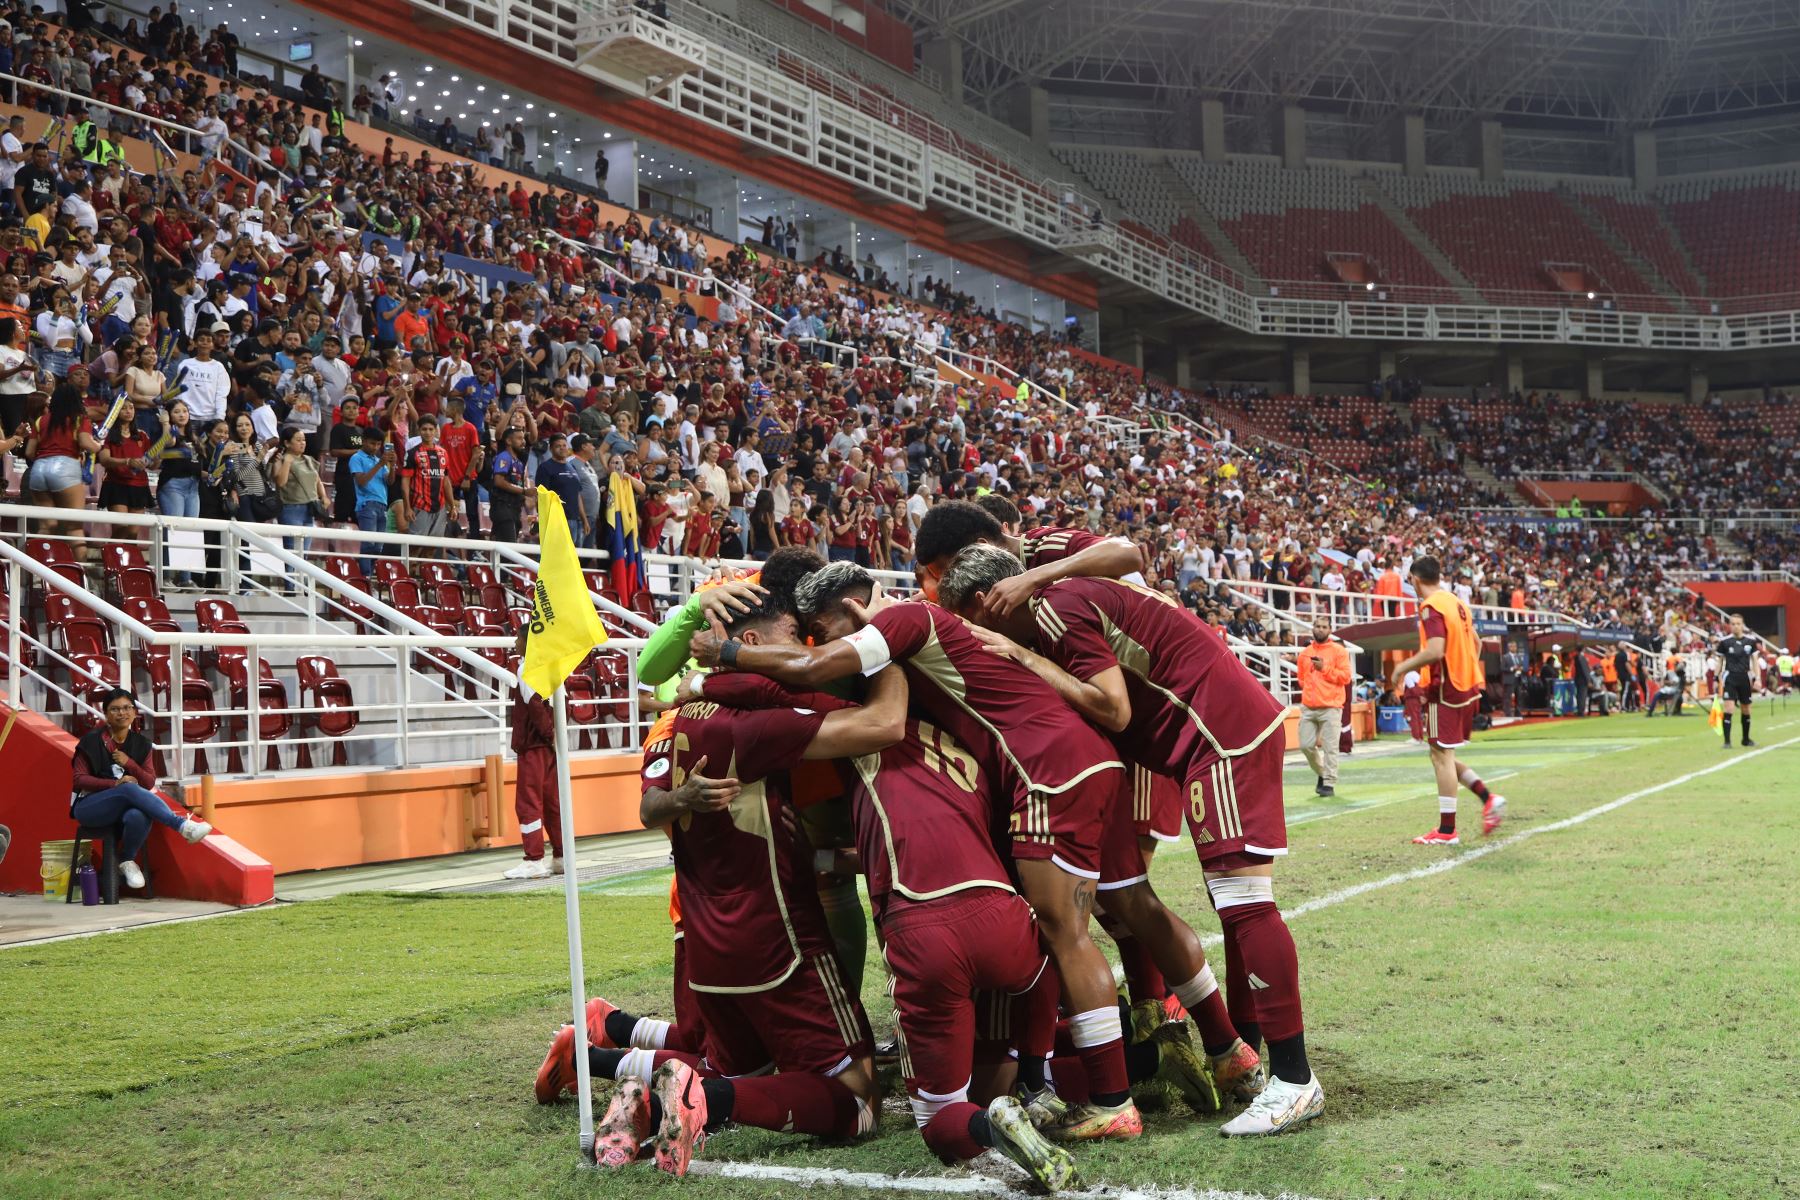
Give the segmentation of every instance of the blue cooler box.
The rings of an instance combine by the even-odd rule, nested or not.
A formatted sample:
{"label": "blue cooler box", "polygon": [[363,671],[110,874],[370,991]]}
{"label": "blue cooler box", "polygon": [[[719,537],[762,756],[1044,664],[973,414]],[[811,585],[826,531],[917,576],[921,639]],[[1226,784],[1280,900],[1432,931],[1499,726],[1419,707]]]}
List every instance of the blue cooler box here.
{"label": "blue cooler box", "polygon": [[1404,707],[1400,706],[1379,706],[1377,716],[1377,728],[1379,733],[1407,733],[1407,726]]}

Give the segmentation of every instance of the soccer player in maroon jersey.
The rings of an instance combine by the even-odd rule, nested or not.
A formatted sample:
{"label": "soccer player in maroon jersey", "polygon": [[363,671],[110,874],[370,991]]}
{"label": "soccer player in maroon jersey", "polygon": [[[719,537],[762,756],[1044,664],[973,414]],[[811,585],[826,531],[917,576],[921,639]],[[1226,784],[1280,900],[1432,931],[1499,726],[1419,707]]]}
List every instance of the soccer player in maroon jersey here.
{"label": "soccer player in maroon jersey", "polygon": [[[1084,529],[1043,526],[1021,533],[1022,515],[1006,497],[991,493],[973,502],[951,501],[933,506],[920,523],[917,577],[928,598],[935,599],[938,579],[957,553],[971,544],[987,544],[1013,552],[1027,568],[1024,574],[1001,582],[989,602],[997,613],[1010,616],[1037,589],[1063,577],[1119,578],[1142,585],[1142,554],[1125,538],[1103,538]],[[1172,998],[1149,950],[1106,910],[1102,895],[1099,922],[1116,944],[1132,997],[1134,1026],[1146,1036],[1159,1022],[1184,1016],[1178,999]],[[1163,774],[1139,769],[1132,772],[1133,818],[1145,876],[1149,874],[1158,842],[1181,838],[1183,801],[1179,784]]]}
{"label": "soccer player in maroon jersey", "polygon": [[[669,829],[683,914],[689,984],[706,1027],[704,1060],[668,1051],[589,1050],[594,1073],[621,1081],[596,1138],[596,1161],[615,1168],[634,1160],[642,1139],[653,1131],[657,1166],[682,1175],[709,1130],[729,1120],[772,1130],[845,1138],[873,1131],[878,1098],[868,1026],[858,997],[845,990],[813,879],[812,852],[792,815],[787,770],[804,759],[832,759],[878,752],[904,736],[906,682],[896,673],[872,679],[866,706],[828,712],[790,707],[740,711],[703,698],[682,704],[675,721],[665,770],[675,790],[646,796],[639,815],[646,827]],[[743,645],[796,641],[794,617],[763,598],[729,627]],[[687,776],[708,762],[722,762],[738,789],[731,799],[682,797]],[[556,1095],[574,1070],[572,1029],[563,1030],[540,1073],[540,1094]],[[664,772],[653,762],[645,771],[659,779]]]}
{"label": "soccer player in maroon jersey", "polygon": [[1091,1080],[1092,1103],[1072,1108],[1049,1127],[1052,1136],[1074,1140],[1141,1135],[1142,1119],[1130,1096],[1123,1037],[1110,970],[1088,933],[1104,831],[1117,798],[1122,767],[1112,746],[1030,672],[984,650],[964,622],[929,602],[897,603],[881,593],[866,570],[841,561],[809,576],[796,590],[796,602],[815,647],[750,645],[709,630],[696,636],[691,647],[697,661],[764,674],[791,686],[816,689],[838,679],[877,672],[890,662],[904,663],[915,704],[966,746],[994,740],[996,788],[1010,801],[1011,850],[1023,889],[1067,992],[1074,1037]]}
{"label": "soccer player in maroon jersey", "polygon": [[[1016,893],[992,843],[990,827],[992,792],[977,752],[962,745],[949,731],[909,718],[903,739],[879,752],[845,762],[856,781],[852,799],[857,840],[851,865],[865,872],[875,918],[881,929],[900,1035],[899,1059],[916,1121],[928,1146],[946,1161],[967,1161],[994,1147],[1025,1169],[1039,1186],[1051,1191],[1076,1184],[1074,1164],[1065,1151],[1046,1143],[1017,1099],[1002,1094],[985,1106],[969,1101],[975,1042],[977,988],[1011,996],[1021,1069],[1041,1089],[1056,1030],[1058,979],[1041,948],[1031,907]],[[734,707],[799,707],[829,713],[852,705],[822,692],[770,692],[767,680],[757,675],[725,670],[692,682],[704,698]],[[761,644],[777,644],[778,631]]]}
{"label": "soccer player in maroon jersey", "polygon": [[[1033,595],[1026,609],[1004,619],[990,611],[985,598],[1001,580],[1018,576],[1024,568],[1014,556],[991,546],[972,546],[960,553],[940,582],[940,596],[960,614],[987,627],[984,642],[1043,677],[1074,709],[1116,735],[1119,748],[1144,765],[1179,766],[1190,799],[1189,823],[1224,934],[1231,991],[1231,1021],[1246,1042],[1267,1035],[1272,1077],[1244,1112],[1220,1128],[1228,1137],[1278,1133],[1322,1112],[1324,1094],[1306,1059],[1294,941],[1273,901],[1272,861],[1286,852],[1282,775],[1286,710],[1212,633],[1185,609],[1157,593],[1113,580],[1064,580]],[[1234,1083],[1243,1078],[1235,1045],[1215,1060]],[[1209,982],[1210,972],[1182,986],[1197,990]]]}

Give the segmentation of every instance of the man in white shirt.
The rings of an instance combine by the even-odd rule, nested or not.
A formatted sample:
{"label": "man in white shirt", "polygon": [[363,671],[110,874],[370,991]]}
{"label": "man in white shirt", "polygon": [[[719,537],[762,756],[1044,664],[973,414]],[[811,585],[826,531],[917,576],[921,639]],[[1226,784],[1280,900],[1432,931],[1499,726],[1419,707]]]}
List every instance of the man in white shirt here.
{"label": "man in white shirt", "polygon": [[13,115],[4,133],[0,133],[0,195],[10,196],[16,174],[28,156],[25,147],[25,123],[23,115]]}
{"label": "man in white shirt", "polygon": [[213,358],[215,338],[229,333],[229,328],[221,322],[194,334],[191,356],[176,367],[176,376],[181,385],[180,397],[187,405],[195,428],[203,429],[213,421],[223,418],[232,388],[231,374],[225,365]]}

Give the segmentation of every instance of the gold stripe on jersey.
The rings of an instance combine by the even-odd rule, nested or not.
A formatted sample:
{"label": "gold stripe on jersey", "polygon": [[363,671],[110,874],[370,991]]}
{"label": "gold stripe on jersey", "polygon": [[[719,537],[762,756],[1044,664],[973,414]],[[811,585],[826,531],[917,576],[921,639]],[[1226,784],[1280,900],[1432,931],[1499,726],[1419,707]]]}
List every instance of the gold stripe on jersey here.
{"label": "gold stripe on jersey", "polygon": [[[690,980],[689,987],[696,991],[718,994],[751,994],[772,990],[786,982],[803,962],[804,958],[781,885],[776,842],[770,826],[765,782],[744,783],[739,794],[732,802],[728,810],[734,825],[740,830],[761,837],[767,850],[771,889],[793,957],[786,969],[775,979],[759,984],[738,986],[706,985]],[[735,751],[726,769],[728,779],[737,776]]]}
{"label": "gold stripe on jersey", "polygon": [[1091,765],[1060,785],[1048,786],[1035,782],[1019,760],[999,729],[967,701],[967,692],[963,679],[938,638],[935,627],[936,617],[927,610],[933,627],[924,645],[907,661],[925,680],[937,688],[990,734],[1003,754],[1029,790],[1054,795],[1069,791],[1100,771],[1124,768],[1119,759],[1104,760]]}
{"label": "gold stripe on jersey", "polygon": [[[1110,648],[1123,669],[1138,677],[1145,685],[1158,692],[1183,713],[1219,755],[1229,757],[1245,754],[1259,746],[1271,733],[1285,725],[1286,709],[1277,713],[1268,725],[1245,746],[1229,750],[1221,744],[1190,704],[1151,677],[1152,656],[1146,648],[1113,623],[1105,612],[1090,602]],[[1146,588],[1116,580],[1098,580],[1127,589],[1172,605],[1176,603],[1167,597]]]}
{"label": "gold stripe on jersey", "polygon": [[[959,892],[979,888],[998,888],[1010,893],[1014,891],[1010,884],[1002,880],[974,879],[932,891],[921,891],[908,887],[901,879],[888,814],[877,787],[880,764],[879,753],[857,757],[852,760],[882,828],[884,850],[888,860],[889,874],[894,890],[912,901],[926,901]],[[935,731],[940,738],[957,746],[947,731]],[[968,792],[974,789],[952,775],[953,779]]]}
{"label": "gold stripe on jersey", "polygon": [[1030,601],[1038,627],[1051,641],[1059,640],[1067,635],[1068,631],[1066,624],[1059,613],[1051,605],[1042,602],[1037,596],[1033,596]]}

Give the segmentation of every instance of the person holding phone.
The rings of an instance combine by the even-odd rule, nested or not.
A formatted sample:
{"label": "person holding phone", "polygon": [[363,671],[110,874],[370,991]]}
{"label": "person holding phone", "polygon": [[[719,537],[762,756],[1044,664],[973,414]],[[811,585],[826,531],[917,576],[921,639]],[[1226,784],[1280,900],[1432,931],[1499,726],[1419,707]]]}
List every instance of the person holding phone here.
{"label": "person holding phone", "polygon": [[133,727],[139,714],[131,693],[115,687],[100,699],[103,724],[81,737],[72,756],[73,788],[69,816],[81,825],[95,828],[121,824],[124,833],[119,845],[119,870],[127,886],[141,889],[146,881],[136,861],[147,841],[152,823],[175,830],[189,844],[200,842],[213,831],[209,823],[176,814],[154,790],[157,780],[149,764],[154,750],[149,739]]}

